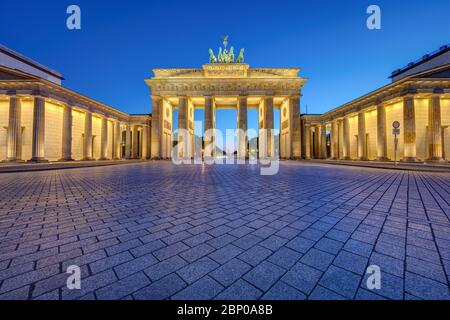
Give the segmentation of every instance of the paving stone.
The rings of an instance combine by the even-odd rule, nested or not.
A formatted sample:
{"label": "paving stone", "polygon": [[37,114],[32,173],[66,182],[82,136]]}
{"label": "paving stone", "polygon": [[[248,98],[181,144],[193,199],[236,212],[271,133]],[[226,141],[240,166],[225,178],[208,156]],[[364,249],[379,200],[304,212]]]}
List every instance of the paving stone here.
{"label": "paving stone", "polygon": [[201,244],[196,246],[181,253],[180,255],[182,258],[190,263],[194,262],[198,259],[203,257],[209,254],[215,250],[212,246],[211,246],[207,244],[203,243]]}
{"label": "paving stone", "polygon": [[250,234],[249,234],[235,241],[234,242],[233,244],[238,247],[242,249],[246,250],[252,247],[263,240],[263,239],[257,236]]}
{"label": "paving stone", "polygon": [[334,265],[353,272],[357,274],[362,275],[366,272],[368,262],[368,258],[360,256],[356,254],[348,252],[349,251],[342,250],[335,259],[333,263]]}
{"label": "paving stone", "polygon": [[158,250],[153,253],[154,256],[161,261],[162,261],[178,254],[189,249],[189,246],[181,242],[177,242],[177,243],[170,245]]}
{"label": "paving stone", "polygon": [[273,285],[261,299],[264,300],[304,300],[306,299],[306,295],[305,295],[299,291],[292,287],[280,281]]}
{"label": "paving stone", "polygon": [[304,238],[300,237],[296,237],[286,244],[286,247],[290,248],[296,251],[304,254],[305,253],[315,244],[315,242],[311,240]]}
{"label": "paving stone", "polygon": [[321,250],[332,254],[335,255],[340,251],[343,245],[341,242],[332,239],[326,238],[322,238],[314,247]]}
{"label": "paving stone", "polygon": [[59,273],[59,265],[53,265],[41,269],[30,271],[26,273],[6,279],[3,282],[0,288],[0,294],[19,288],[23,286],[29,285],[39,281],[40,280],[47,278]]}
{"label": "paving stone", "polygon": [[96,295],[98,299],[103,300],[115,300],[123,298],[150,284],[150,280],[145,275],[143,272],[139,272],[132,275],[126,278],[124,278],[114,283],[96,291]]}
{"label": "paving stone", "polygon": [[257,265],[271,255],[272,253],[271,251],[258,245],[257,245],[253,247],[243,252],[243,253],[238,256],[238,258],[247,263],[253,266]]}
{"label": "paving stone", "polygon": [[189,284],[194,282],[210,272],[220,266],[219,264],[207,257],[205,257],[194,262],[184,267],[177,271],[178,275]]}
{"label": "paving stone", "polygon": [[225,290],[215,297],[215,299],[220,300],[257,300],[262,296],[262,292],[245,281],[241,279],[236,282],[230,286],[225,289]]}
{"label": "paving stone", "polygon": [[403,293],[404,283],[403,278],[399,277],[386,273],[381,272],[381,289],[369,289],[367,284],[368,278],[370,274],[365,275],[361,284],[361,288],[368,290],[373,293],[388,299],[399,300],[403,299]]}
{"label": "paving stone", "polygon": [[182,290],[173,296],[172,297],[173,300],[209,300],[213,298],[218,294],[225,288],[218,283],[218,282],[207,276],[206,276],[201,279]]}
{"label": "paving stone", "polygon": [[178,256],[175,256],[168,259],[153,265],[148,268],[144,270],[151,280],[154,281],[159,279],[169,274],[178,270],[188,264],[187,263],[187,262]]}
{"label": "paving stone", "polygon": [[256,287],[264,291],[267,291],[286,271],[286,270],[269,262],[265,261],[260,264],[247,273],[243,278]]}
{"label": "paving stone", "polygon": [[338,294],[337,293],[330,290],[321,286],[317,286],[311,294],[308,299],[313,300],[345,300],[347,299],[343,296]]}
{"label": "paving stone", "polygon": [[370,257],[371,254],[373,249],[373,246],[367,243],[352,239],[349,239],[345,245],[344,248],[346,251],[350,252],[366,257]]}
{"label": "paving stone", "polygon": [[209,275],[215,279],[224,286],[228,286],[237,280],[250,270],[252,267],[248,264],[238,259],[232,259],[226,263],[210,273]]}
{"label": "paving stone", "polygon": [[448,286],[436,281],[417,275],[410,272],[406,272],[405,279],[405,289],[407,293],[413,294],[418,297],[423,299],[440,300],[450,300],[450,294]]}
{"label": "paving stone", "polygon": [[98,273],[84,279],[82,272],[81,283],[81,290],[70,290],[66,288],[62,287],[62,300],[71,300],[80,298],[92,292],[109,284],[114,283],[118,280],[113,271],[110,269],[105,271]]}
{"label": "paving stone", "polygon": [[267,260],[287,270],[290,269],[301,257],[303,255],[293,250],[286,247],[282,247],[273,254]]}
{"label": "paving stone", "polygon": [[318,270],[306,265],[302,263],[298,263],[283,276],[281,280],[285,282],[291,286],[299,290],[308,295],[310,294],[313,289],[316,285],[322,275],[322,272]]}
{"label": "paving stone", "polygon": [[323,271],[327,270],[328,267],[332,262],[335,257],[334,255],[327,253],[323,251],[319,250],[313,248],[313,249],[310,250],[299,260],[303,263],[320,270]]}
{"label": "paving stone", "polygon": [[161,279],[134,293],[133,292],[133,297],[137,300],[162,300],[167,299],[173,295],[177,292],[186,287],[186,283],[178,276],[173,273]]}
{"label": "paving stone", "polygon": [[106,248],[106,251],[109,256],[115,255],[122,252],[127,251],[130,249],[138,247],[142,245],[142,242],[136,239],[135,239],[125,242]]}
{"label": "paving stone", "polygon": [[325,273],[319,282],[322,286],[339,294],[349,299],[353,299],[355,295],[362,277],[338,267],[331,266]]}
{"label": "paving stone", "polygon": [[0,294],[0,300],[28,300],[29,298],[29,296],[30,286],[26,286],[3,294]]}
{"label": "paving stone", "polygon": [[133,256],[128,252],[123,252],[103,259],[98,260],[89,264],[90,268],[94,274],[114,267],[120,264],[124,263],[133,259]]}
{"label": "paving stone", "polygon": [[243,252],[243,249],[241,249],[231,244],[228,245],[215,251],[208,256],[220,264],[222,264],[230,260],[238,255]]}
{"label": "paving stone", "polygon": [[156,264],[159,261],[150,254],[146,254],[148,255],[142,256],[140,257],[114,267],[114,270],[120,280],[121,279],[127,277],[132,274],[142,271],[152,265]]}
{"label": "paving stone", "polygon": [[139,246],[130,250],[134,257],[139,257],[146,254],[151,253],[161,248],[166,246],[162,241],[158,240],[151,242],[144,245]]}
{"label": "paving stone", "polygon": [[358,291],[355,299],[358,300],[368,301],[379,300],[386,300],[386,298],[384,298],[381,296],[376,294],[376,291],[374,292],[367,290],[363,289],[359,289]]}
{"label": "paving stone", "polygon": [[232,236],[228,234],[224,234],[216,238],[214,238],[211,240],[207,241],[207,244],[212,246],[217,249],[221,248],[232,242],[236,240],[236,237]]}
{"label": "paving stone", "polygon": [[386,255],[381,254],[374,252],[369,260],[369,265],[376,265],[380,267],[382,273],[386,272],[392,274],[396,276],[403,277],[404,269],[404,261],[402,260],[396,259]]}
{"label": "paving stone", "polygon": [[281,247],[288,242],[288,240],[275,235],[273,235],[268,238],[260,243],[259,245],[264,247],[270,250],[275,251],[279,249]]}

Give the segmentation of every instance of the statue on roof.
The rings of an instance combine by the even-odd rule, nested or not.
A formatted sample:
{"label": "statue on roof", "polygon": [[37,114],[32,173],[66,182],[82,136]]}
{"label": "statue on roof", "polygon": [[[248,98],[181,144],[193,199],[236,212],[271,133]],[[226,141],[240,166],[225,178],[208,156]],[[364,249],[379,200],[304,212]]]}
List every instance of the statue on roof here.
{"label": "statue on roof", "polygon": [[217,59],[215,55],[214,54],[213,50],[210,47],[209,52],[210,56],[209,61],[209,63],[217,63]]}
{"label": "statue on roof", "polygon": [[240,52],[237,58],[236,63],[240,64],[245,62],[244,59],[244,53],[245,49],[243,47],[240,51]]}
{"label": "statue on roof", "polygon": [[212,49],[209,49],[209,53],[210,55],[209,63],[216,64],[214,63],[227,64],[240,63],[244,63],[244,49],[241,49],[238,57],[236,61],[235,57],[234,48],[232,45],[229,52],[227,48],[228,44],[229,36],[226,36],[222,37],[223,44],[223,48],[221,47],[220,46],[219,51],[217,57],[217,59]]}

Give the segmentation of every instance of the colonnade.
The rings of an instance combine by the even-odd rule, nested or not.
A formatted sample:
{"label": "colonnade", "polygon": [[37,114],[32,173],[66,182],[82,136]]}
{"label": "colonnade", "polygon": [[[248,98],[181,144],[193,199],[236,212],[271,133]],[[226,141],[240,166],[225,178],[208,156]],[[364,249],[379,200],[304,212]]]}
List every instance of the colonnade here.
{"label": "colonnade", "polygon": [[[101,119],[100,148],[100,157],[95,159],[93,151],[94,136],[93,131],[93,112],[89,109],[84,109],[65,103],[61,103],[62,110],[62,120],[60,161],[85,160],[116,160],[124,158],[129,159],[149,159],[149,128],[148,124],[127,122],[107,116],[109,115],[96,112],[94,116]],[[46,118],[46,98],[38,95],[33,96],[32,144],[32,155],[30,159],[23,159],[22,152],[23,139],[22,112],[21,104],[24,97],[17,95],[9,95],[9,120],[7,129],[7,153],[5,161],[12,162],[28,161],[33,162],[47,162],[45,140],[46,142],[46,121],[53,121]],[[82,158],[74,159],[73,154],[73,113],[75,108],[84,115],[83,142],[83,153]],[[108,136],[108,122],[112,133]],[[124,130],[126,139],[122,139]]]}
{"label": "colonnade", "polygon": [[[303,157],[307,159],[315,158],[320,159],[361,160],[376,160],[380,161],[395,160],[388,156],[388,137],[393,137],[392,125],[387,123],[386,109],[390,104],[381,102],[372,107],[352,112],[343,116],[323,121],[309,122],[304,122],[303,129],[305,135]],[[417,120],[416,115],[418,94],[412,93],[403,95],[400,99],[402,110],[400,133],[403,139],[402,154],[398,154],[398,159],[406,162],[427,161],[443,161],[443,131],[441,112],[442,91],[437,89],[427,97],[428,103],[428,121],[425,135],[421,135],[418,139],[425,139],[427,147],[426,157],[418,159],[417,152]],[[376,159],[368,159],[368,147],[367,134],[376,135]],[[366,128],[366,119],[367,113],[376,111],[376,130]],[[357,133],[352,140],[350,131],[350,118],[357,118]],[[357,143],[357,157],[352,157],[350,151],[352,141]],[[419,99],[425,99],[421,95]]]}
{"label": "colonnade", "polygon": [[[221,107],[218,98],[227,99],[232,102],[227,104],[226,108],[234,108],[237,112],[236,128],[237,132],[236,146],[238,158],[248,158],[248,108],[258,108],[259,157],[276,157],[272,143],[274,136],[274,108],[280,108],[280,158],[301,158],[300,111],[300,96],[285,97],[263,96],[254,96],[220,97],[209,95],[191,97],[187,96],[168,97],[152,95],[152,104],[151,133],[152,137],[151,146],[151,157],[156,159],[171,158],[171,152],[167,152],[173,145],[166,140],[172,138],[172,121],[178,121],[178,145],[184,145],[178,148],[178,156],[183,157],[192,157],[194,153],[189,146],[193,146],[194,132],[194,122],[193,109],[198,108],[204,108],[204,144],[205,156],[215,156],[216,147],[215,146],[216,110]],[[178,119],[171,119],[173,108],[178,108]],[[274,105],[277,98],[278,105]],[[190,139],[189,143],[185,142]]]}

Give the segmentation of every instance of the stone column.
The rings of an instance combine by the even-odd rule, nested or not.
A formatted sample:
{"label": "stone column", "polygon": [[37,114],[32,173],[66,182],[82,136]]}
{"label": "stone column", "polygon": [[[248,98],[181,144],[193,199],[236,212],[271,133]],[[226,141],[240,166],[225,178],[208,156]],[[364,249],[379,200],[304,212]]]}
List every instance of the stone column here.
{"label": "stone column", "polygon": [[321,154],[321,149],[320,144],[321,146],[320,135],[321,137],[320,130],[320,126],[316,125],[314,127],[314,136],[315,136],[313,148],[313,158],[316,159],[320,159],[321,157],[320,152]]}
{"label": "stone column", "polygon": [[289,109],[290,125],[291,147],[291,158],[296,159],[301,158],[301,137],[300,114],[300,96],[294,96],[290,98],[290,111]]}
{"label": "stone column", "polygon": [[188,114],[188,110],[187,101],[186,97],[179,97],[178,116],[178,156],[181,158],[187,157],[189,152],[188,149],[188,139],[189,139],[187,131],[188,129],[187,124]]}
{"label": "stone column", "polygon": [[131,128],[130,124],[127,124],[126,127],[126,133],[125,152],[125,158],[128,159],[128,160],[132,158],[132,150],[131,152],[132,146]]}
{"label": "stone column", "polygon": [[320,158],[322,159],[326,159],[328,158],[327,151],[327,145],[326,128],[326,124],[322,124],[320,127]]}
{"label": "stone column", "polygon": [[108,147],[108,121],[106,117],[104,115],[101,120],[102,121],[101,126],[101,153],[100,160],[109,160],[107,153]]}
{"label": "stone column", "polygon": [[337,134],[338,132],[337,141],[337,158],[339,159],[343,159],[343,153],[342,149],[343,139],[343,119],[339,119],[337,123]]}
{"label": "stone column", "polygon": [[134,159],[138,159],[139,157],[138,151],[139,151],[138,129],[138,126],[136,125],[132,125],[132,134],[131,153],[131,158]]}
{"label": "stone column", "polygon": [[264,117],[265,117],[264,121],[266,132],[266,149],[264,154],[268,157],[273,157],[275,156],[272,151],[274,140],[273,142],[274,134],[274,118],[273,113],[274,101],[273,97],[265,97],[264,100]]}
{"label": "stone column", "polygon": [[162,145],[161,147],[162,139],[162,124],[161,122],[163,115],[161,114],[162,110],[162,104],[163,106],[162,100],[160,96],[152,96],[152,107],[151,130],[151,141],[150,148],[151,146],[150,155],[152,159],[161,159]]}
{"label": "stone column", "polygon": [[366,134],[365,117],[365,113],[361,110],[358,114],[358,160],[362,160],[363,161],[368,160],[366,156]]}
{"label": "stone column", "polygon": [[247,147],[248,143],[247,132],[247,97],[240,97],[238,103],[238,107],[237,126],[238,130],[237,145],[238,143],[237,150],[237,154],[238,158],[243,159],[248,158],[248,152]]}
{"label": "stone column", "polygon": [[60,160],[61,161],[73,161],[72,154],[72,118],[73,120],[72,113],[72,106],[68,105],[65,105],[63,111],[63,117],[62,140],[62,156]]}
{"label": "stone column", "polygon": [[428,161],[442,161],[443,152],[442,143],[442,133],[441,110],[441,96],[438,94],[433,94],[429,100],[428,124],[429,134],[429,156]]}
{"label": "stone column", "polygon": [[119,121],[114,121],[114,141],[113,154],[113,158],[114,160],[118,160],[121,159],[122,139],[122,137],[120,123]]}
{"label": "stone column", "polygon": [[336,160],[338,159],[338,154],[337,150],[338,144],[338,129],[337,122],[335,119],[331,124],[331,159]]}
{"label": "stone column", "polygon": [[93,146],[92,125],[92,112],[90,111],[86,111],[85,114],[85,120],[84,141],[84,153],[83,160],[87,161],[91,160],[95,160],[93,158]]}
{"label": "stone column", "polygon": [[15,96],[10,96],[9,105],[9,121],[7,134],[8,138],[7,143],[7,161],[12,162],[21,161],[21,141],[22,136],[21,131],[22,131],[21,124],[21,102],[19,97]]}
{"label": "stone column", "polygon": [[346,160],[351,160],[350,151],[350,124],[349,119],[346,115],[343,120],[343,159]]}
{"label": "stone column", "polygon": [[45,158],[45,97],[35,96],[34,101],[33,124],[32,154],[32,159],[29,161],[36,162],[48,162]]}
{"label": "stone column", "polygon": [[141,155],[141,159],[145,159],[144,160],[148,159],[148,133],[149,129],[147,125],[143,125],[142,128],[142,142]]}
{"label": "stone column", "polygon": [[311,129],[310,125],[305,124],[304,141],[304,146],[305,150],[304,159],[308,160],[311,159]]}
{"label": "stone column", "polygon": [[417,162],[416,153],[416,140],[415,117],[415,108],[414,95],[408,95],[404,97],[403,102],[404,139],[404,157],[402,161],[409,162]]}
{"label": "stone column", "polygon": [[[205,96],[205,101],[204,124],[204,131],[212,130],[214,129],[213,112],[214,114],[213,102],[213,98],[210,96]],[[204,133],[204,147],[205,153],[209,149],[211,152],[211,154],[204,154],[204,156],[211,157],[213,157],[215,153],[215,139],[212,133],[208,138]]]}
{"label": "stone column", "polygon": [[377,160],[380,161],[386,161],[388,160],[387,155],[387,147],[386,124],[386,110],[384,105],[378,103],[377,108]]}

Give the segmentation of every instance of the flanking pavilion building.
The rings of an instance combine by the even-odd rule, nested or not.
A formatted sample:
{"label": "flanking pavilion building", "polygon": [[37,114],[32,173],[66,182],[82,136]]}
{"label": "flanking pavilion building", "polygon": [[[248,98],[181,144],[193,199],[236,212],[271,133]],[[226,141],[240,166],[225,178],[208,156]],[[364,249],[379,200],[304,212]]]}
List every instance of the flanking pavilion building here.
{"label": "flanking pavilion building", "polygon": [[[321,115],[302,115],[301,119],[303,136],[302,145],[302,157],[307,159],[377,160],[384,161],[397,159],[410,162],[421,161],[437,161],[450,160],[450,46],[443,46],[437,51],[392,73],[392,83],[377,90]],[[393,124],[396,120],[400,125],[398,139],[397,156],[395,152]]]}
{"label": "flanking pavilion building", "polygon": [[130,115],[61,86],[62,76],[58,73],[3,46],[0,46],[0,161],[14,162],[29,161],[39,162],[65,160],[148,159],[149,155],[150,115]]}

